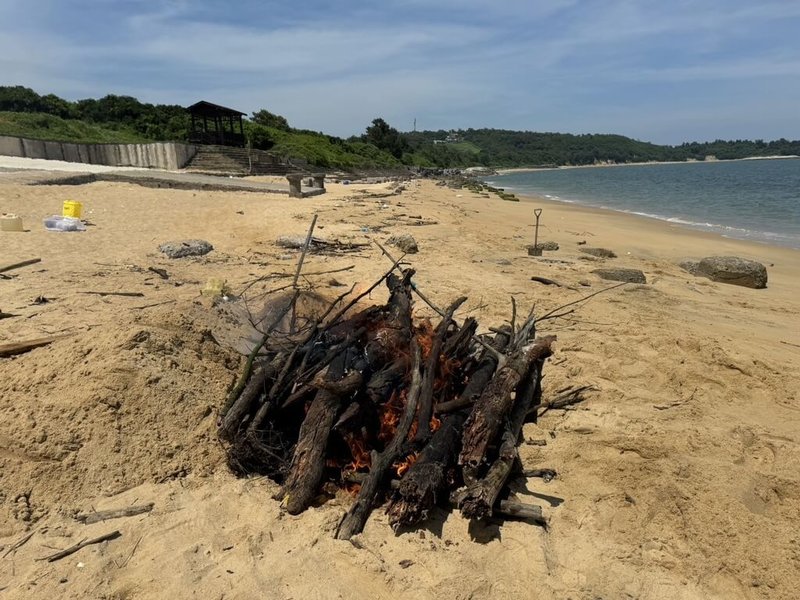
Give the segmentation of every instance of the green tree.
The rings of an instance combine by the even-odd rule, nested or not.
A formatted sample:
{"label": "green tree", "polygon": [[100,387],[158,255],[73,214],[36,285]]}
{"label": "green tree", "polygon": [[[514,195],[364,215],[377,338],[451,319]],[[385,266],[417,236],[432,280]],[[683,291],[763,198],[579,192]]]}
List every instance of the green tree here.
{"label": "green tree", "polygon": [[405,151],[409,150],[409,144],[403,135],[396,129],[392,127],[382,118],[375,118],[367,128],[363,138],[365,142],[370,143],[381,149],[386,151],[398,159],[402,157]]}
{"label": "green tree", "polygon": [[251,120],[256,124],[277,129],[284,131],[290,131],[289,123],[285,117],[270,112],[264,109],[262,109],[253,113]]}

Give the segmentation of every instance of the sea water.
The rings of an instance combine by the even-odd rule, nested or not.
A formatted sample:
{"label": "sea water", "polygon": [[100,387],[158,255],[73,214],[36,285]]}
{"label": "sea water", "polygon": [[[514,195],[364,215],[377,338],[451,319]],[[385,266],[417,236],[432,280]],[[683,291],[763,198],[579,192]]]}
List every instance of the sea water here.
{"label": "sea water", "polygon": [[522,195],[536,195],[558,201],[571,202],[620,211],[667,221],[729,237],[791,247],[800,249],[800,159],[768,159],[731,161],[551,169],[515,172],[486,178],[486,183]]}

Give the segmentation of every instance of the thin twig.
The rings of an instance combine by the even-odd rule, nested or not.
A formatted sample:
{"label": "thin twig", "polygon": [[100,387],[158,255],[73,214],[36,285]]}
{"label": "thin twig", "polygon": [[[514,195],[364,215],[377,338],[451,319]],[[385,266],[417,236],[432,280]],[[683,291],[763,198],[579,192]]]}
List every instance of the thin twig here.
{"label": "thin twig", "polygon": [[15,551],[21,547],[30,540],[37,530],[35,529],[29,533],[14,544],[3,554],[3,558],[7,557],[11,553]]}
{"label": "thin twig", "polygon": [[629,282],[621,282],[621,283],[599,290],[576,300],[555,308],[537,319],[537,321],[542,321],[551,318],[557,318],[563,316],[573,311],[569,311],[566,313],[556,314],[563,309],[588,300],[597,295],[617,288],[627,284]]}
{"label": "thin twig", "polygon": [[311,242],[315,225],[317,221],[318,215],[314,214],[303,248],[302,252],[299,259],[296,272],[295,273],[292,286],[296,288],[298,279],[307,253]]}
{"label": "thin twig", "polygon": [[47,557],[44,557],[37,560],[45,560],[48,562],[54,562],[72,554],[87,546],[104,542],[116,539],[122,536],[121,532],[117,530],[89,540],[82,541],[66,549]]}

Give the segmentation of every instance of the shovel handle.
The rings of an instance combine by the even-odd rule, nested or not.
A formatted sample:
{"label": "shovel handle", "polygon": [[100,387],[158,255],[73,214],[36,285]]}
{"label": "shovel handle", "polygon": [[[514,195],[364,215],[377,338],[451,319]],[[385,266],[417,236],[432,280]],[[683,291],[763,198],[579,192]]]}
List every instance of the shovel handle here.
{"label": "shovel handle", "polygon": [[542,209],[540,208],[536,208],[538,209],[534,209],[534,213],[537,219],[538,221],[538,219],[542,213]]}

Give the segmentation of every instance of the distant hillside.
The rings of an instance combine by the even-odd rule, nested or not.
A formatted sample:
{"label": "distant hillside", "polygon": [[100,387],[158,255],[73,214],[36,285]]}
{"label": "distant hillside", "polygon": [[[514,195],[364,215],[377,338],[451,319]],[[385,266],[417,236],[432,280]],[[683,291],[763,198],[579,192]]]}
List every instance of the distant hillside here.
{"label": "distant hillside", "polygon": [[[318,132],[292,128],[284,117],[261,109],[245,120],[245,134],[251,147],[270,151],[282,157],[302,159],[313,165],[333,169],[401,168],[405,166],[455,168],[481,165],[492,167],[524,167],[701,160],[711,157],[723,160],[762,156],[800,155],[800,141],[779,140],[770,142],[743,140],[686,143],[678,146],[659,145],[610,134],[587,134],[579,135],[491,129],[472,129],[453,131],[400,132],[380,118],[374,119],[362,135],[344,139]],[[185,108],[177,105],[156,105],[143,103],[133,97],[113,95],[71,102],[51,94],[43,96],[23,86],[0,86],[0,134],[64,141],[101,142],[185,141],[188,137],[189,121]]]}
{"label": "distant hillside", "polygon": [[468,129],[454,132],[436,131],[405,133],[414,154],[422,154],[439,166],[462,166],[467,163],[496,167],[583,165],[602,163],[633,163],[637,162],[703,160],[710,155],[721,160],[761,156],[800,155],[800,141],[779,140],[772,142],[742,140],[701,143],[694,142],[676,146],[658,145],[612,134],[585,134],[581,135],[529,132],[489,129]]}
{"label": "distant hillside", "polygon": [[[177,105],[156,105],[143,103],[133,97],[109,95],[99,99],[88,99],[71,102],[51,94],[43,96],[28,88],[20,86],[0,86],[0,134],[50,140],[93,143],[112,142],[186,141],[189,131],[189,119],[185,108]],[[348,170],[352,169],[403,168],[403,162],[389,153],[359,139],[347,140],[311,131],[292,129],[283,118],[262,110],[254,114],[254,118],[245,121],[245,134],[252,147],[270,151],[282,157],[302,159],[310,164],[326,168]],[[265,115],[269,117],[266,124],[259,122]]]}
{"label": "distant hillside", "polygon": [[33,113],[0,112],[0,135],[14,136],[55,141],[86,143],[133,143],[153,141],[138,133],[127,129],[114,129],[104,126],[73,119],[64,119],[49,114]]}

